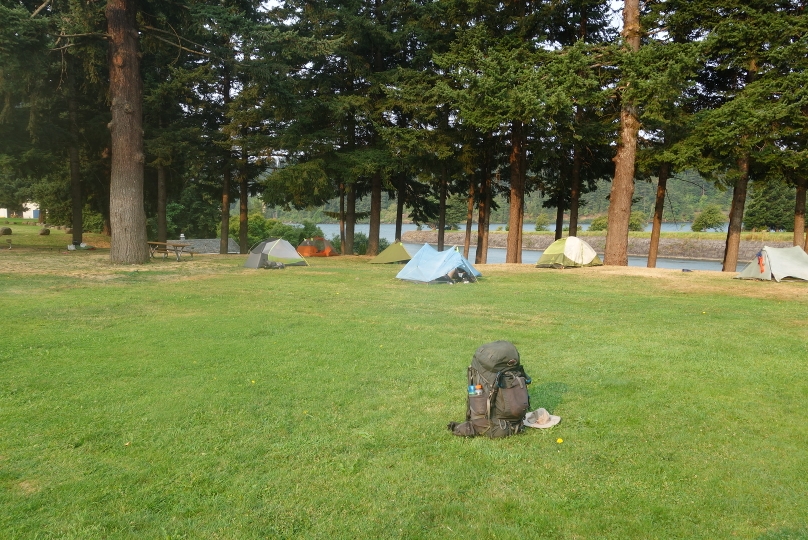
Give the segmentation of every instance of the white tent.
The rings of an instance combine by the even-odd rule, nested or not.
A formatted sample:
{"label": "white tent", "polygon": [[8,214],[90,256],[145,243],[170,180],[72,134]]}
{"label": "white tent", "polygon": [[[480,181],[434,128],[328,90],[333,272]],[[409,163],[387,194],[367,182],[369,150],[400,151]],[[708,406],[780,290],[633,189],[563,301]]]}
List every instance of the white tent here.
{"label": "white tent", "polygon": [[779,248],[764,246],[755,259],[746,266],[736,277],[740,279],[752,279],[769,280],[773,279],[778,282],[786,278],[800,279],[808,281],[808,255],[799,245],[786,248]]}

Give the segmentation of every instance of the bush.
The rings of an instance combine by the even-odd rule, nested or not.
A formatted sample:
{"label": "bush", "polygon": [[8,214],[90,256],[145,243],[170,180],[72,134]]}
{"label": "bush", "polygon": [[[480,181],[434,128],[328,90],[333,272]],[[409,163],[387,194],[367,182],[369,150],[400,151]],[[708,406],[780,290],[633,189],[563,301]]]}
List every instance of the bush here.
{"label": "bush", "polygon": [[[628,230],[638,232],[644,231],[647,224],[647,219],[645,213],[640,211],[631,212]],[[604,215],[605,216],[600,216],[591,221],[588,231],[606,231],[608,228],[608,216]]]}
{"label": "bush", "polygon": [[695,232],[700,232],[711,229],[718,231],[722,230],[727,220],[726,216],[722,213],[720,205],[707,205],[702,212],[697,216],[691,225],[691,230]]}
{"label": "bush", "polygon": [[633,211],[630,216],[629,227],[629,231],[641,232],[644,231],[648,221],[645,213],[641,211]]}
{"label": "bush", "polygon": [[548,230],[548,227],[550,223],[550,218],[545,214],[539,214],[536,219],[536,223],[535,230],[538,231],[544,231]]}
{"label": "bush", "polygon": [[[257,243],[269,237],[283,238],[296,247],[306,238],[323,236],[322,230],[313,223],[305,220],[302,227],[285,224],[275,219],[266,219],[258,212],[248,215],[248,247],[252,247]],[[230,217],[229,230],[230,236],[236,240],[239,236],[240,222],[238,214]]]}
{"label": "bush", "polygon": [[[248,216],[247,247],[250,248],[267,237],[267,220],[259,213],[253,213]],[[237,241],[239,237],[240,227],[240,215],[231,215],[228,230],[229,236]]]}
{"label": "bush", "polygon": [[[354,232],[354,255],[364,255],[367,253],[368,241],[368,236],[360,232]],[[335,234],[330,241],[332,245],[337,252],[341,253],[341,239],[339,234]],[[379,238],[379,253],[390,246],[390,242],[385,238]]]}
{"label": "bush", "polygon": [[310,238],[316,236],[323,236],[322,230],[310,223],[308,226],[298,227],[281,223],[273,219],[267,221],[273,224],[267,230],[268,236],[283,238],[296,247],[306,238]]}
{"label": "bush", "polygon": [[96,233],[101,233],[104,226],[104,219],[101,214],[92,210],[85,206],[82,212],[83,232]]}
{"label": "bush", "polygon": [[608,224],[608,219],[606,215],[600,216],[592,220],[589,226],[588,231],[606,231]]}
{"label": "bush", "polygon": [[325,236],[321,229],[317,226],[315,222],[307,220],[303,220],[301,226],[300,231],[304,238],[323,237]]}
{"label": "bush", "polygon": [[[354,237],[354,254],[359,255],[363,255],[367,254],[368,244],[368,238],[366,234],[359,232],[355,232]],[[383,238],[379,238],[379,253],[388,247],[390,242]]]}

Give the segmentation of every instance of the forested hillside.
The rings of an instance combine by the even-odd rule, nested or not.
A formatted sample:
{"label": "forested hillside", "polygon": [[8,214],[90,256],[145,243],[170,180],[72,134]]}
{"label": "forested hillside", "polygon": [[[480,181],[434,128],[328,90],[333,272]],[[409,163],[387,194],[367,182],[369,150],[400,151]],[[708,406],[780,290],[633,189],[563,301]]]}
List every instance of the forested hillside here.
{"label": "forested hillside", "polygon": [[[689,222],[708,205],[717,204],[726,214],[729,210],[731,201],[731,192],[717,187],[714,183],[704,179],[694,171],[687,171],[674,176],[668,181],[665,213],[666,221]],[[285,211],[276,207],[266,209],[265,217],[273,217],[282,221],[299,223],[305,220],[324,223],[337,221],[324,212],[338,212],[338,201],[334,200],[315,209],[293,210]],[[596,182],[596,189],[582,197],[581,214],[583,222],[608,212],[608,198],[610,183],[604,179]],[[656,178],[649,181],[638,181],[635,186],[633,211],[641,211],[650,217],[653,212],[656,189]],[[556,208],[543,206],[550,198],[534,191],[525,198],[525,221],[535,221],[539,214],[544,214],[551,220],[555,218]],[[382,198],[382,222],[394,224],[396,217],[396,200],[385,193]],[[507,200],[501,195],[495,199],[498,208],[492,212],[491,223],[507,223],[509,217]],[[357,212],[366,213],[371,209],[368,197],[357,201]],[[457,197],[460,206],[465,207],[465,201]]]}

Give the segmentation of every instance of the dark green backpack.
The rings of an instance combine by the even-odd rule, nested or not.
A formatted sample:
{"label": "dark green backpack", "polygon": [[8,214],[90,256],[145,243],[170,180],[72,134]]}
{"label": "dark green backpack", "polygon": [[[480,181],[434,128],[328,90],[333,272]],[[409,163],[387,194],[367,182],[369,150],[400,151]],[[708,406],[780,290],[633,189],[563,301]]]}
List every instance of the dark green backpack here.
{"label": "dark green backpack", "polygon": [[523,418],[530,409],[527,385],[531,382],[520,363],[519,353],[513,344],[507,341],[497,341],[483,345],[477,349],[468,370],[468,388],[466,421],[462,423],[451,422],[448,427],[455,435],[470,437],[484,435],[490,438],[506,437],[523,431]]}

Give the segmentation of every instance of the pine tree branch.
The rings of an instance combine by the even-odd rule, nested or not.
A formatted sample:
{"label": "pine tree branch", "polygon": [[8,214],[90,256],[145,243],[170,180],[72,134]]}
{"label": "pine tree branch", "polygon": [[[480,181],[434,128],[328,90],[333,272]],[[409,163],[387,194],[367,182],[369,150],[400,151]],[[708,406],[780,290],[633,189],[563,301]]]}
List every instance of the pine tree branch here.
{"label": "pine tree branch", "polygon": [[178,43],[173,42],[155,35],[152,35],[153,38],[166,43],[170,45],[174,46],[182,50],[190,53],[208,57],[212,56],[210,54],[194,50],[184,47]]}
{"label": "pine tree branch", "polygon": [[45,0],[45,2],[36,9],[31,16],[31,18],[33,18],[39,14],[50,2],[52,0]]}
{"label": "pine tree branch", "polygon": [[169,32],[165,30],[158,28],[150,26],[142,26],[143,29],[161,33],[176,37],[179,40],[181,40],[198,47],[202,49],[207,49],[204,45],[199,44],[181,36],[175,32]]}
{"label": "pine tree branch", "polygon": [[[109,34],[103,33],[85,33],[81,34],[58,34],[58,38],[84,37],[98,37],[109,38]],[[52,34],[55,35],[57,34]]]}

